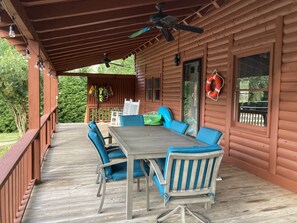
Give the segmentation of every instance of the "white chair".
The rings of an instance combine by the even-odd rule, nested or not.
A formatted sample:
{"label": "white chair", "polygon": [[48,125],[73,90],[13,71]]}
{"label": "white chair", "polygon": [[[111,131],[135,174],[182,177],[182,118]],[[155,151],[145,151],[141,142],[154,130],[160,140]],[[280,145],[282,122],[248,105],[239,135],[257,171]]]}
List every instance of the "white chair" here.
{"label": "white chair", "polygon": [[[140,100],[133,102],[130,103],[130,104],[128,112],[129,115],[137,115],[139,114]],[[125,115],[124,113],[123,115]]]}
{"label": "white chair", "polygon": [[120,116],[123,115],[128,115],[129,113],[130,104],[132,103],[132,99],[129,100],[125,99],[124,101],[124,105],[123,109],[119,110],[113,110],[111,113],[111,120],[110,125],[113,126],[119,126],[120,124]]}
{"label": "white chair", "polygon": [[125,99],[124,104],[122,115],[131,115],[129,114],[131,105],[133,102],[133,100],[132,99],[128,100]]}

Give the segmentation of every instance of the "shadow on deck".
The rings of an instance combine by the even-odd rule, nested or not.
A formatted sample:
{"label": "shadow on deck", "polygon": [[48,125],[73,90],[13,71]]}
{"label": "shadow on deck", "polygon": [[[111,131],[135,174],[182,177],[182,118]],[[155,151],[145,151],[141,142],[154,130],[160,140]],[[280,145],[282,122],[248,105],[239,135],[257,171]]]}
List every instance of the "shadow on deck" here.
{"label": "shadow on deck", "polygon": [[[154,187],[151,196],[151,211],[147,213],[145,200],[144,179],[141,185],[142,191],[136,193],[136,185],[135,185],[133,212],[133,220],[125,220],[125,181],[107,183],[107,194],[103,208],[103,213],[97,214],[100,198],[96,197],[97,188],[95,171],[97,163],[96,154],[86,137],[88,127],[84,124],[59,124],[42,168],[42,183],[34,188],[23,222],[135,222],[155,222],[155,217],[163,211],[163,200]],[[253,175],[227,164],[223,163],[220,169],[220,175],[224,180],[217,183],[217,191],[216,202],[210,210],[205,210],[202,204],[191,205],[190,208],[201,213],[213,223],[252,223],[257,222],[266,223],[287,222],[285,223],[297,222],[297,194],[276,186]],[[100,128],[107,134],[107,124],[100,124]],[[176,218],[169,221],[177,223]]]}

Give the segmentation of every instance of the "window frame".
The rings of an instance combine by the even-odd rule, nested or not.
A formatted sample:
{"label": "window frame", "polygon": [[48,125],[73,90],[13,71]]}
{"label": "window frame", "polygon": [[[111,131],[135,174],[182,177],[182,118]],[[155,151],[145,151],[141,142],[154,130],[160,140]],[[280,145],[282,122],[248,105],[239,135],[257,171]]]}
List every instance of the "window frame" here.
{"label": "window frame", "polygon": [[[232,51],[233,63],[233,77],[232,108],[233,106],[232,113],[232,120],[231,127],[237,129],[235,130],[240,130],[247,131],[250,133],[265,135],[269,137],[270,128],[271,112],[271,97],[273,89],[272,90],[273,67],[274,57],[273,44],[269,45],[248,49]],[[258,126],[239,122],[238,119],[238,92],[236,87],[237,81],[237,61],[239,58],[251,56],[256,55],[263,53],[270,53],[269,68],[269,79],[267,91],[268,91],[268,97],[267,120],[267,126]],[[257,89],[258,91],[263,90],[261,89]]]}
{"label": "window frame", "polygon": [[[145,78],[145,101],[150,102],[160,102],[161,98],[161,88],[162,90],[161,81],[161,75],[153,75]],[[159,79],[159,87],[157,88],[155,88],[155,79]],[[148,93],[149,89],[151,92],[152,98],[150,99],[148,99]],[[159,90],[159,99],[156,99],[156,90]],[[148,83],[149,79],[151,82],[151,88],[148,89]]]}

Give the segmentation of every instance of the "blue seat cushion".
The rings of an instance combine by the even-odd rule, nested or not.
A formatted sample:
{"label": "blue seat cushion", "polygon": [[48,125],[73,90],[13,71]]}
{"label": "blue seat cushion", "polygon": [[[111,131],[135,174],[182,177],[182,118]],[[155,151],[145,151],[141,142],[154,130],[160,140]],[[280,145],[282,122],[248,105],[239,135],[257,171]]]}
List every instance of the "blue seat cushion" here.
{"label": "blue seat cushion", "polygon": [[161,196],[164,197],[165,193],[165,185],[161,185],[156,175],[154,175],[153,178],[153,180]]}
{"label": "blue seat cushion", "polygon": [[105,141],[103,136],[96,123],[97,122],[91,121],[90,121],[88,125],[90,129],[93,129],[96,133],[103,144],[105,147]]}
{"label": "blue seat cushion", "polygon": [[[112,167],[112,173],[109,178],[115,181],[116,181],[128,178],[127,177],[127,163],[119,163],[121,164],[117,164],[113,166]],[[140,162],[139,160],[135,160],[134,163],[134,172],[133,174],[134,178],[139,177],[143,177],[144,175],[144,174],[140,166]],[[147,174],[149,172],[149,168],[145,162],[144,163],[144,168]]]}
{"label": "blue seat cushion", "polygon": [[[99,137],[94,129],[90,129],[88,133],[88,136],[91,141],[97,150],[100,156],[103,163],[104,164],[109,163],[110,161],[106,149],[99,138]],[[106,176],[109,176],[112,172],[112,171],[111,167],[107,167],[106,166],[105,171]]]}
{"label": "blue seat cushion", "polygon": [[196,137],[196,140],[198,140],[209,145],[213,145],[217,144],[222,134],[220,131],[210,128],[205,127],[201,127]]}
{"label": "blue seat cushion", "polygon": [[171,110],[164,106],[161,106],[158,110],[158,114],[162,115],[163,121],[163,123],[162,123],[166,128],[170,128],[172,120],[173,120],[173,116]]}
{"label": "blue seat cushion", "polygon": [[112,159],[125,157],[125,155],[121,149],[115,149],[117,150],[108,151],[108,155],[109,159]]}
{"label": "blue seat cushion", "polygon": [[173,120],[171,124],[170,129],[176,132],[181,134],[185,134],[186,131],[189,125],[183,122],[181,122],[177,120]]}
{"label": "blue seat cushion", "polygon": [[123,126],[144,126],[144,120],[143,115],[123,115],[121,116],[120,117],[120,125]]}

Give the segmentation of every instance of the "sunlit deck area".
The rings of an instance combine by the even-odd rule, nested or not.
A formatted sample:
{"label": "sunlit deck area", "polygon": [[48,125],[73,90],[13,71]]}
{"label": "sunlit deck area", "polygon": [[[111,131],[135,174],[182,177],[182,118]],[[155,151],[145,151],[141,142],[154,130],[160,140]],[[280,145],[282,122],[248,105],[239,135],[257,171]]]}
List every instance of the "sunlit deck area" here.
{"label": "sunlit deck area", "polygon": [[[42,169],[42,183],[34,187],[24,218],[23,222],[65,222],[154,222],[157,215],[164,211],[163,201],[155,187],[151,195],[151,211],[147,212],[145,199],[144,180],[141,181],[141,192],[134,192],[133,220],[126,220],[125,213],[126,186],[125,181],[117,182],[108,182],[107,187],[107,193],[102,214],[97,214],[100,198],[96,197],[97,188],[95,171],[97,163],[96,152],[86,138],[88,128],[86,124],[58,124],[53,140],[44,161]],[[191,209],[199,212],[209,219],[213,223],[227,223],[280,222],[297,222],[297,194],[282,188],[223,162],[220,169],[220,175],[223,180],[217,183],[217,191],[216,202],[210,210],[205,210],[202,204],[190,205]],[[100,124],[100,128],[106,135],[108,124]],[[177,222],[175,218],[170,222]]]}

